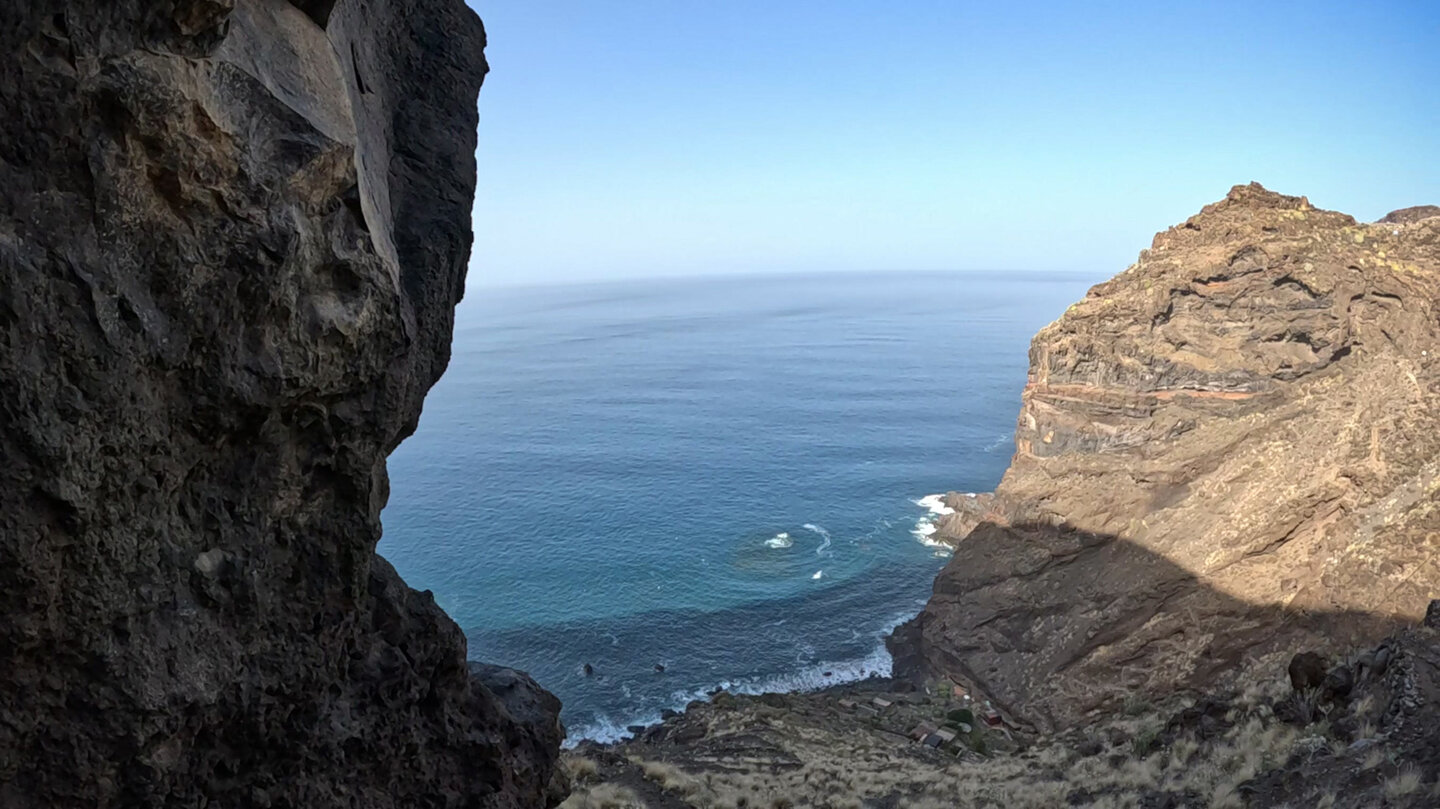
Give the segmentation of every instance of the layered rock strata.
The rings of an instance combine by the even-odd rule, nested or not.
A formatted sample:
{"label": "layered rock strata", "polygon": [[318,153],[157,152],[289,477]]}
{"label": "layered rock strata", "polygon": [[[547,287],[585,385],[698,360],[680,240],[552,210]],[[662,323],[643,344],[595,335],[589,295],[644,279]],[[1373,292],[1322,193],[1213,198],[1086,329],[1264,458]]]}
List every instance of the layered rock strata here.
{"label": "layered rock strata", "polygon": [[520,807],[554,802],[558,703],[522,674],[467,663],[465,637],[425,593],[412,592],[374,551],[388,490],[384,458],[415,426],[425,394],[444,369],[470,247],[477,93],[486,70],[480,21],[458,0],[34,0],[0,7],[0,507],[0,806],[179,806]]}
{"label": "layered rock strata", "polygon": [[956,513],[939,531],[960,546],[922,615],[896,635],[902,669],[968,680],[1018,715],[1041,725],[1062,725],[1107,702],[1215,681],[1276,649],[1371,640],[1396,622],[1418,620],[1440,589],[1440,325],[1440,222],[1428,208],[1407,209],[1370,225],[1251,184],[1157,236],[1136,264],[1088,294],[1034,338],[1011,466],[990,502]]}

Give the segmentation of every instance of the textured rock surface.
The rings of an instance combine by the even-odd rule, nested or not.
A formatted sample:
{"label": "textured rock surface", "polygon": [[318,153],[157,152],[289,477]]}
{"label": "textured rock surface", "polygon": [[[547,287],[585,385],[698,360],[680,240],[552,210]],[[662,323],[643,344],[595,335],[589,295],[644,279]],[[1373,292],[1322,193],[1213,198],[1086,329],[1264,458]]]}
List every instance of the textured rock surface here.
{"label": "textured rock surface", "polygon": [[536,806],[554,798],[558,703],[521,674],[467,664],[464,636],[427,595],[411,591],[374,552],[388,490],[384,457],[414,428],[424,395],[444,368],[470,244],[477,92],[485,70],[481,24],[459,0],[115,0],[37,0],[0,7],[0,508],[0,806]]}
{"label": "textured rock surface", "polygon": [[1393,211],[1381,219],[1380,223],[1410,223],[1419,221],[1426,218],[1440,216],[1440,206],[1432,205],[1422,205]]}
{"label": "textured rock surface", "polygon": [[1160,235],[1132,268],[1098,286],[1034,339],[1012,465],[982,515],[961,511],[940,528],[960,545],[921,617],[897,634],[896,647],[908,667],[969,679],[1010,709],[1041,725],[1064,724],[1088,709],[1138,692],[1204,684],[1273,649],[1356,642],[1383,632],[1392,619],[1418,620],[1440,584],[1440,375],[1440,219],[1403,213],[1371,226],[1251,184]]}
{"label": "textured rock surface", "polygon": [[[1346,656],[1353,664],[1355,684],[1345,697],[1327,706],[1324,722],[1306,728],[1309,735],[1326,726],[1332,728],[1337,742],[1329,749],[1317,750],[1315,735],[1310,736],[1311,745],[1297,744],[1285,762],[1246,785],[1250,807],[1330,805],[1339,809],[1369,809],[1373,807],[1409,807],[1429,809],[1440,804],[1440,633],[1431,627],[1412,627],[1389,637],[1380,647]],[[1304,695],[1298,695],[1289,703],[1277,704],[1278,713],[1295,713],[1293,706],[1306,704]],[[1407,792],[1400,775],[1418,776],[1419,784]]]}

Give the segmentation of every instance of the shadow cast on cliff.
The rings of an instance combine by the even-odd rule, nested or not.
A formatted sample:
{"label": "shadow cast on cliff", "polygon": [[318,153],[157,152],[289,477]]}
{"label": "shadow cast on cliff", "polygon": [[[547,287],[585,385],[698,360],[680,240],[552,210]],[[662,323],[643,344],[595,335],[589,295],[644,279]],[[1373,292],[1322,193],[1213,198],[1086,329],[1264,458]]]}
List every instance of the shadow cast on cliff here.
{"label": "shadow cast on cliff", "polygon": [[1225,592],[1167,558],[1124,537],[1044,524],[1001,525],[986,521],[960,542],[954,558],[937,578],[932,599],[917,618],[897,629],[889,641],[897,676],[912,679],[947,677],[968,685],[1019,720],[1049,728],[1071,725],[1088,712],[1132,699],[1156,697],[1172,692],[1243,688],[1248,677],[1283,675],[1290,655],[1305,650],[1339,651],[1376,641],[1423,616],[1426,604],[1395,604],[1395,612],[1384,614],[1327,607],[1327,593],[1296,590],[1284,604],[1252,603]]}

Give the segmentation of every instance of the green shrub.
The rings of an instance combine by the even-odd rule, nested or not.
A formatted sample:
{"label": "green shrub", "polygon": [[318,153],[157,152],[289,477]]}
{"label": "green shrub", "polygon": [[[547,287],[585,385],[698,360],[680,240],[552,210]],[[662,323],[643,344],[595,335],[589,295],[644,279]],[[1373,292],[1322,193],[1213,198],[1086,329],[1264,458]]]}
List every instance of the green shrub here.
{"label": "green shrub", "polygon": [[966,724],[972,726],[976,725],[973,712],[969,709],[957,709],[950,711],[947,715],[947,719],[953,722]]}
{"label": "green shrub", "polygon": [[1154,749],[1160,733],[1160,728],[1153,725],[1146,725],[1131,740],[1131,749],[1135,757],[1143,759],[1149,755]]}
{"label": "green shrub", "polygon": [[1152,707],[1150,703],[1137,694],[1133,693],[1124,699],[1123,710],[1126,715],[1134,717],[1149,712]]}

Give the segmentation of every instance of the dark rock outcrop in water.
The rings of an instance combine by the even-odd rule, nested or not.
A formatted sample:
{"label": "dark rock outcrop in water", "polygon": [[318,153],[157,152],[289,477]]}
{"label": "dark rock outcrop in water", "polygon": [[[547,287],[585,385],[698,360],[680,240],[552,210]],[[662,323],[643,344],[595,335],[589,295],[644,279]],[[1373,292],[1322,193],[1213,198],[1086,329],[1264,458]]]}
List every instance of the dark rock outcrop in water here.
{"label": "dark rock outcrop in water", "polygon": [[521,673],[467,664],[465,637],[428,595],[410,590],[374,551],[388,490],[384,458],[415,426],[425,394],[444,368],[470,246],[477,94],[485,70],[482,26],[460,0],[26,0],[0,9],[0,581],[0,806],[539,806],[555,799],[558,703]]}
{"label": "dark rock outcrop in water", "polygon": [[[1041,726],[1067,724],[1092,708],[1184,687],[1204,688],[1265,654],[1360,641],[1395,622],[1419,620],[1440,585],[1440,371],[1440,218],[1402,212],[1370,226],[1254,185],[1240,187],[1183,224],[1158,235],[1137,264],[1091,292],[1034,339],[1014,458],[993,500],[940,526],[959,546],[922,615],[898,633],[893,645],[909,669],[968,679],[1002,704]],[[1274,620],[1254,621],[1263,611],[1235,607],[1277,607]],[[1327,620],[1289,620],[1286,616],[1331,615]]]}

